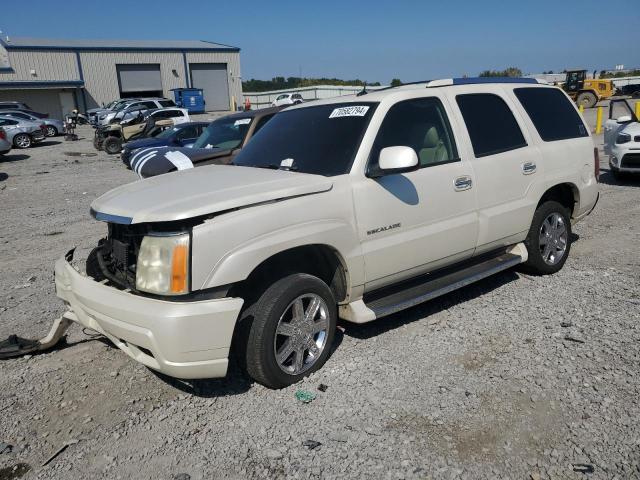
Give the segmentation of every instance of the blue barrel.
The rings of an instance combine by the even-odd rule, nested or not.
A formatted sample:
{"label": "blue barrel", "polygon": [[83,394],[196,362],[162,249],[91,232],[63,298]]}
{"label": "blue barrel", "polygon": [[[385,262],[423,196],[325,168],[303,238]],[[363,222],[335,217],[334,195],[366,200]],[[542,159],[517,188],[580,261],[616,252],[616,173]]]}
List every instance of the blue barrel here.
{"label": "blue barrel", "polygon": [[173,88],[175,102],[178,107],[185,108],[191,113],[203,113],[205,109],[203,90],[195,88]]}

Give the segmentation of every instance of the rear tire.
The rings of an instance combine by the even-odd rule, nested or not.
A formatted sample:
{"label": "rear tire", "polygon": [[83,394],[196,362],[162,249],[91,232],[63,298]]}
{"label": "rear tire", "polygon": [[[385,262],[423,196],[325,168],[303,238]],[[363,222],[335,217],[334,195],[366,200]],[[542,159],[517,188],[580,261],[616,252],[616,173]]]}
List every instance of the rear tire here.
{"label": "rear tire", "polygon": [[54,137],[58,135],[58,131],[56,127],[51,125],[48,125],[46,128],[46,136],[49,137]]}
{"label": "rear tire", "polygon": [[562,268],[569,254],[571,245],[571,225],[569,213],[565,207],[556,201],[547,201],[538,207],[534,215],[530,229],[525,242],[528,252],[528,260],[522,266],[522,270],[535,275],[546,275],[555,273]]}
{"label": "rear tire", "polygon": [[13,140],[14,145],[16,148],[25,149],[31,147],[33,142],[30,136],[30,135],[23,133],[16,135]]}
{"label": "rear tire", "polygon": [[582,105],[586,108],[592,108],[596,105],[597,101],[596,95],[591,92],[581,92],[577,97],[577,101],[578,105]]}
{"label": "rear tire", "polygon": [[319,369],[327,361],[334,338],[337,318],[336,301],[329,287],[320,279],[311,275],[298,273],[284,277],[266,288],[259,298],[244,310],[240,321],[242,347],[242,359],[248,374],[256,381],[267,387],[276,389],[285,387],[295,383]]}
{"label": "rear tire", "polygon": [[111,154],[115,154],[119,153],[122,149],[122,143],[120,139],[116,137],[108,137],[104,139],[102,147],[106,153]]}

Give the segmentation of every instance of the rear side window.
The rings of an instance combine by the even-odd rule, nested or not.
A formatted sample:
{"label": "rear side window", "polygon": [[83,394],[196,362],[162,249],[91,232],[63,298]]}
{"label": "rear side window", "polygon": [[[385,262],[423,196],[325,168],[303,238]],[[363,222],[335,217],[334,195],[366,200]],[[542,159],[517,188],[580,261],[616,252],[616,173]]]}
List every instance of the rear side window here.
{"label": "rear side window", "polygon": [[159,102],[162,107],[170,107],[175,106],[175,103],[173,101],[169,100],[161,100]]}
{"label": "rear side window", "polygon": [[515,88],[514,93],[528,114],[541,138],[547,142],[588,136],[585,126],[572,104],[560,90],[553,88]]}
{"label": "rear side window", "polygon": [[524,147],[527,145],[523,135],[512,112],[504,100],[495,94],[463,94],[455,97],[464,119],[472,144],[474,153],[477,158],[500,153]]}

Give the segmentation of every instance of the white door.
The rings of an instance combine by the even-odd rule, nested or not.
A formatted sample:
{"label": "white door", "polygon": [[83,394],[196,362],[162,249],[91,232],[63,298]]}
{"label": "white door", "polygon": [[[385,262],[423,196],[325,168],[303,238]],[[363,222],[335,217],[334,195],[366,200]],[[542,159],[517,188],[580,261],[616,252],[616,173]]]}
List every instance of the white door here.
{"label": "white door", "polygon": [[67,115],[71,113],[76,107],[74,97],[72,92],[68,91],[61,91],[59,94],[60,102],[63,118]]}
{"label": "white door", "polygon": [[514,236],[520,235],[529,230],[532,209],[536,209],[527,195],[533,185],[542,175],[543,167],[539,151],[535,148],[530,147],[531,140],[521,118],[516,118],[509,104],[510,100],[498,90],[494,93],[478,93],[462,87],[449,92],[451,104],[457,104],[461,116],[461,123],[465,125],[473,151],[468,153],[476,181],[476,193],[478,201],[479,229],[476,254],[514,243]]}
{"label": "white door", "polygon": [[[467,161],[459,159],[455,142],[443,105],[437,97],[401,101],[391,107],[382,123],[370,154],[367,174],[353,181],[353,190],[358,231],[365,261],[366,281],[365,289],[369,290],[470,257],[475,247],[478,226],[472,169]],[[419,169],[407,173],[385,175],[376,167],[380,149],[391,146],[409,146],[415,150],[420,162]]]}

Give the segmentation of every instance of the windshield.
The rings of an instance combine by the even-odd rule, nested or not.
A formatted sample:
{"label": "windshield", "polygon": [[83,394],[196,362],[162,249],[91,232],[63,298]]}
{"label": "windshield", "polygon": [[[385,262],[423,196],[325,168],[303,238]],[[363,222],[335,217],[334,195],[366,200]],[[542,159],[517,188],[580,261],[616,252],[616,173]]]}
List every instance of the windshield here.
{"label": "windshield", "polygon": [[249,127],[253,119],[251,118],[222,118],[211,123],[202,134],[198,137],[193,145],[193,148],[208,148],[231,149],[235,148],[241,145],[249,129]]}
{"label": "windshield", "polygon": [[174,134],[180,130],[178,127],[171,127],[173,128],[168,128],[162,131],[159,134],[155,135],[155,138],[164,139],[169,138]]}
{"label": "windshield", "polygon": [[349,171],[359,144],[378,103],[360,102],[356,103],[323,105],[280,112],[260,130],[234,160],[233,165],[273,168],[277,168],[286,160],[285,166],[291,164],[291,170],[327,176],[341,175]]}

